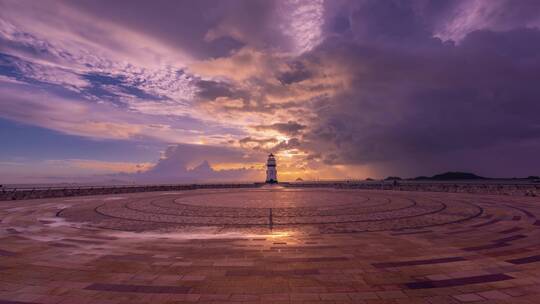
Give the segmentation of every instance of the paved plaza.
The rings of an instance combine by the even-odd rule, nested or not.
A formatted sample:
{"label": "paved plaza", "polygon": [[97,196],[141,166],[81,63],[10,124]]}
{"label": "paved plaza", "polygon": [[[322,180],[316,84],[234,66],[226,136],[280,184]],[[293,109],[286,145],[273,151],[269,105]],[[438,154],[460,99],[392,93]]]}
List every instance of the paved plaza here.
{"label": "paved plaza", "polygon": [[0,202],[0,303],[354,303],[540,303],[540,199],[535,197],[400,191],[283,188],[276,186],[253,189],[215,189],[56,198]]}

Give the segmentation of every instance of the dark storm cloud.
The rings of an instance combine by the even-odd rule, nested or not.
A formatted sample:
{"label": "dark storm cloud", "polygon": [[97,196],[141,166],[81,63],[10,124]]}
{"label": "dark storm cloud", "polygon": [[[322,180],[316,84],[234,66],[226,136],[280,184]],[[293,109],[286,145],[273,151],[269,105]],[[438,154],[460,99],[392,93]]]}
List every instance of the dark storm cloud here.
{"label": "dark storm cloud", "polygon": [[[214,175],[208,162],[244,162],[243,153],[260,153],[264,161],[264,151],[288,150],[289,163],[306,162],[315,171],[326,165],[362,165],[380,175],[429,175],[441,170],[475,171],[481,175],[539,175],[540,133],[540,1],[484,0],[429,1],[366,0],[290,1],[245,0],[157,1],[6,1],[0,0],[0,91],[3,117],[75,135],[130,140],[151,138],[166,143],[226,143],[243,151],[212,147],[207,149],[189,146],[170,149],[149,175],[175,177],[188,176],[189,167],[199,164],[197,176]],[[275,132],[291,137],[287,142],[267,137]]]}
{"label": "dark storm cloud", "polygon": [[379,1],[375,0],[343,1],[325,1],[325,23],[324,28],[327,33],[346,35],[348,39],[370,43],[379,43],[383,42],[411,45],[412,39],[421,44],[434,43],[432,37],[436,36],[442,39],[461,39],[468,33],[475,30],[487,29],[499,31],[508,30],[521,27],[536,27],[540,25],[540,2],[533,0],[516,1],[506,0],[473,1],[465,0],[443,1],[418,0],[402,1]]}
{"label": "dark storm cloud", "polygon": [[[321,137],[332,139],[337,145],[355,143],[360,149],[348,157],[354,160],[387,158],[402,152],[434,152],[489,144],[504,138],[515,140],[522,137],[533,138],[538,136],[537,119],[539,109],[537,101],[540,92],[534,84],[537,80],[534,70],[540,67],[534,58],[523,53],[536,51],[519,51],[525,47],[535,47],[530,41],[540,41],[538,31],[524,30],[510,33],[474,33],[456,48],[436,50],[421,54],[403,54],[378,52],[374,55],[355,56],[354,62],[348,53],[334,53],[336,57],[345,56],[350,63],[354,63],[367,73],[352,73],[352,90],[340,93],[333,101],[332,110],[319,113],[326,123],[316,130]],[[364,50],[350,45],[350,53],[363,54]],[[510,36],[514,44],[504,47]],[[476,39],[485,41],[478,47]],[[485,54],[486,49],[494,50]],[[485,42],[487,35],[490,43]]]}
{"label": "dark storm cloud", "polygon": [[269,125],[260,125],[253,127],[257,130],[274,130],[286,135],[297,135],[303,130],[307,127],[306,126],[293,121],[289,121],[285,123],[276,123]]}
{"label": "dark storm cloud", "polygon": [[275,153],[281,150],[285,150],[294,149],[301,147],[301,141],[297,138],[292,138],[286,141],[282,141],[270,149],[272,151]]}
{"label": "dark storm cloud", "polygon": [[[457,6],[418,5],[422,2],[379,1],[364,1],[339,4],[349,9],[347,16],[341,8],[333,8],[334,15],[327,15],[327,30],[335,33],[308,55],[310,66],[322,69],[333,66],[341,67],[349,81],[349,87],[320,102],[320,108],[305,137],[306,145],[311,150],[322,154],[326,164],[363,164],[392,163],[391,167],[408,175],[439,169],[441,164],[448,165],[446,169],[466,163],[469,170],[476,170],[496,175],[503,175],[507,172],[531,172],[540,170],[540,160],[532,158],[527,166],[516,160],[517,151],[503,156],[504,162],[482,157],[482,153],[496,153],[502,146],[519,146],[540,141],[540,74],[540,31],[536,28],[525,28],[519,24],[520,13],[504,17],[508,24],[514,24],[516,28],[503,31],[486,29],[469,32],[461,41],[447,43],[433,37],[436,26],[445,20],[437,20],[437,25],[425,12],[434,11],[442,17]],[[425,162],[415,162],[414,168],[396,165],[396,162],[410,162],[423,158]],[[468,154],[476,160],[464,162],[462,156]],[[501,11],[511,3],[499,1]],[[531,151],[539,145],[527,145]],[[525,14],[525,10],[510,9]],[[533,5],[527,1],[524,6]]]}
{"label": "dark storm cloud", "polygon": [[420,38],[429,37],[431,33],[428,30],[422,19],[417,17],[414,10],[414,6],[405,2],[391,1],[362,1],[354,4],[349,19],[351,32],[354,39],[363,42],[387,42],[398,43],[409,40],[415,40]]}
{"label": "dark storm cloud", "polygon": [[231,97],[235,94],[232,91],[230,86],[224,83],[219,82],[215,81],[200,80],[195,83],[199,90],[198,95],[201,98],[209,100],[213,100],[219,97]]}
{"label": "dark storm cloud", "polygon": [[294,61],[296,62],[289,63],[290,70],[282,73],[279,75],[277,77],[281,84],[285,85],[294,83],[302,81],[311,77],[312,76],[311,72],[307,69],[303,63],[299,61]]}
{"label": "dark storm cloud", "polygon": [[142,0],[130,1],[125,0],[115,1],[66,1],[65,3],[85,13],[89,13],[108,22],[112,22],[147,34],[169,45],[183,49],[196,58],[220,57],[228,55],[232,51],[238,49],[248,43],[262,48],[279,46],[287,48],[288,40],[278,29],[277,16],[278,11],[276,1],[250,0],[235,0],[215,1],[209,0],[189,1],[160,0],[151,2]]}

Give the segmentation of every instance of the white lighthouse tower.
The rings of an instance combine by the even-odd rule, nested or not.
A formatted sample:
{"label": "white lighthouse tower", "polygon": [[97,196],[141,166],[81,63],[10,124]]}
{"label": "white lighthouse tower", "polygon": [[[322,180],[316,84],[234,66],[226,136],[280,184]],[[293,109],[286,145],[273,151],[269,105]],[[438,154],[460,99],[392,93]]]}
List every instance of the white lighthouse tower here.
{"label": "white lighthouse tower", "polygon": [[277,178],[276,161],[274,156],[271,152],[268,157],[267,163],[266,178],[266,183],[278,183]]}

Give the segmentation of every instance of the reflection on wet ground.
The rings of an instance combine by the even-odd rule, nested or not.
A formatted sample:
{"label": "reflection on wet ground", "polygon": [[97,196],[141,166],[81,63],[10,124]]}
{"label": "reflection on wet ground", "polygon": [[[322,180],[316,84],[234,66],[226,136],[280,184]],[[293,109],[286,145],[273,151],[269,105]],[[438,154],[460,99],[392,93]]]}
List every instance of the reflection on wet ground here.
{"label": "reflection on wet ground", "polygon": [[536,303],[540,289],[539,199],[535,198],[438,193],[317,189],[287,189],[273,187],[257,189],[203,190],[179,192],[161,192],[7,202],[0,203],[0,302],[13,301],[24,303],[222,303],[235,302],[276,303],[454,303],[470,302],[501,303]]}

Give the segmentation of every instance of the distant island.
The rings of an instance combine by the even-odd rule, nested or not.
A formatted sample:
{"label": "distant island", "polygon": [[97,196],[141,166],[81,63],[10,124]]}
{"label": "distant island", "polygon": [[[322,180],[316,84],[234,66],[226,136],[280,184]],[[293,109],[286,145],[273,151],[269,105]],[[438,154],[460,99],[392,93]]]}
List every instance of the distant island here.
{"label": "distant island", "polygon": [[425,180],[435,180],[439,181],[458,180],[477,180],[490,179],[485,177],[479,176],[473,173],[463,172],[446,172],[441,174],[437,174],[430,177],[428,176],[420,176],[412,178],[403,178],[396,176],[389,176],[384,179],[386,181],[412,180],[420,181]]}
{"label": "distant island", "polygon": [[[417,181],[441,181],[464,180],[498,180],[502,179],[511,180],[530,180],[534,182],[540,182],[540,176],[530,176],[522,178],[515,178],[517,177],[509,178],[492,178],[480,176],[473,173],[465,172],[451,171],[431,176],[419,176],[412,178],[401,178],[397,176],[389,176],[384,179],[386,181],[412,180]],[[368,178],[367,180],[373,180]]]}
{"label": "distant island", "polygon": [[463,172],[447,172],[445,173],[433,175],[432,177],[421,176],[413,178],[413,180],[479,180],[488,179],[485,177],[479,176],[473,173]]}

